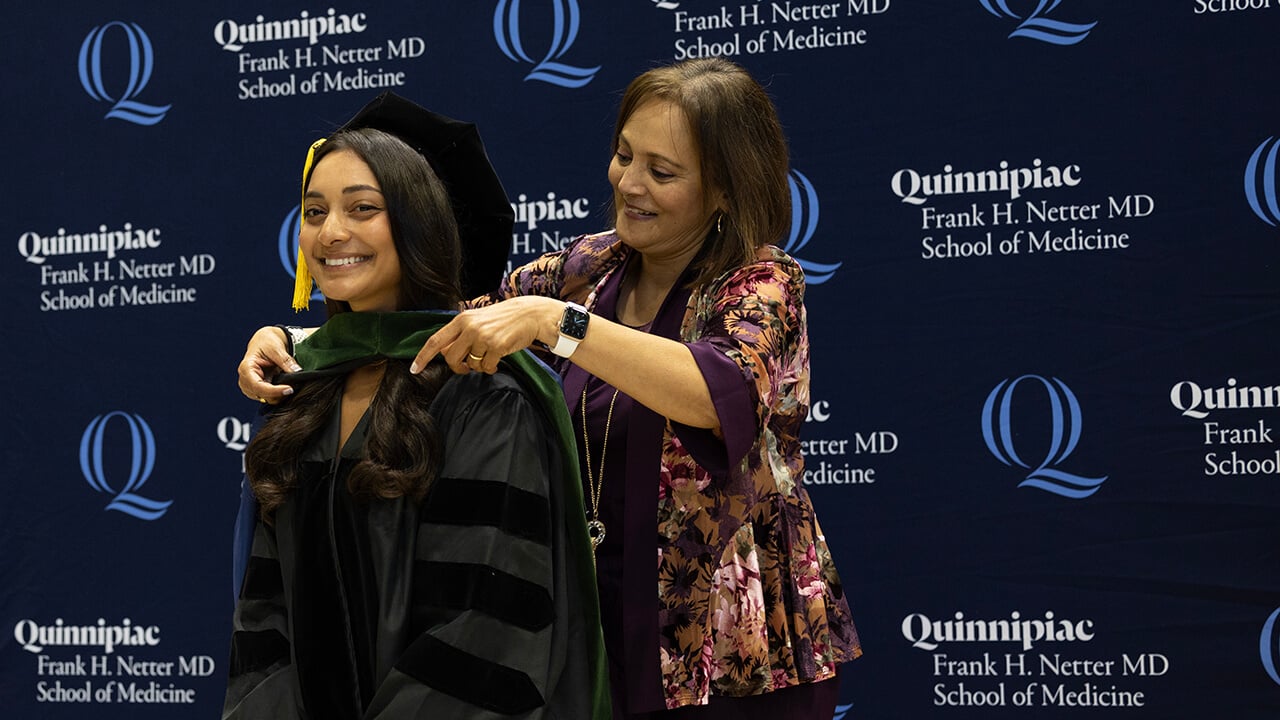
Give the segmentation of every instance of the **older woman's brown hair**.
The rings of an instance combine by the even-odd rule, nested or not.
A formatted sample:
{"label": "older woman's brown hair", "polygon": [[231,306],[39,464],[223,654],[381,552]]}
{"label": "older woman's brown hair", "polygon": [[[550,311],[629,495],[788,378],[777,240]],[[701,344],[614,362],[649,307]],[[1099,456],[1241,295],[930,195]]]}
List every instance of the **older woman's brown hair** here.
{"label": "older woman's brown hair", "polygon": [[743,67],[722,58],[701,58],[652,69],[634,79],[623,94],[610,148],[616,153],[623,125],[640,106],[652,100],[670,101],[684,113],[701,162],[704,193],[709,197],[722,196],[726,209],[699,255],[693,285],[701,285],[754,259],[756,248],[779,241],[790,227],[791,202],[787,178],[789,167],[788,149],[776,109],[762,86]]}

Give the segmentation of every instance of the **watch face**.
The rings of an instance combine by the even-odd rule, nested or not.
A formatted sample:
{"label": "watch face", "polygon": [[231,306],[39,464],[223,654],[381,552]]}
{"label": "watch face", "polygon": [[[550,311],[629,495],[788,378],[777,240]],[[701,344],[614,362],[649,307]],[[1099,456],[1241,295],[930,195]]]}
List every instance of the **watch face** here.
{"label": "watch face", "polygon": [[560,326],[560,332],[568,337],[580,340],[584,339],[586,334],[589,317],[588,313],[573,307],[566,307]]}

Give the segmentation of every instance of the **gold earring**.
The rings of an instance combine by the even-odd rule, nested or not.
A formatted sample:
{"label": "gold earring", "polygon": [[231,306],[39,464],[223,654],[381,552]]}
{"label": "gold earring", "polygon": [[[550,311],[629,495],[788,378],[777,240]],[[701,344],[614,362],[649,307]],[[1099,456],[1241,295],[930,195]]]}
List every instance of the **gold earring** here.
{"label": "gold earring", "polygon": [[718,234],[723,234],[722,223],[724,215],[722,212],[717,218],[716,229]]}

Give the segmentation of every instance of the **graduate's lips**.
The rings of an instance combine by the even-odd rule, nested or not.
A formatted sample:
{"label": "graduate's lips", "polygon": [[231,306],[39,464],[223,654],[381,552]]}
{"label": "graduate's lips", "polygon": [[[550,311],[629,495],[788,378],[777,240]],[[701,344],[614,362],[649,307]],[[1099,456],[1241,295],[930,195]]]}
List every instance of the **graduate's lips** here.
{"label": "graduate's lips", "polygon": [[349,267],[361,264],[372,259],[372,255],[362,255],[356,256],[321,257],[320,261],[323,266],[327,268],[338,268]]}

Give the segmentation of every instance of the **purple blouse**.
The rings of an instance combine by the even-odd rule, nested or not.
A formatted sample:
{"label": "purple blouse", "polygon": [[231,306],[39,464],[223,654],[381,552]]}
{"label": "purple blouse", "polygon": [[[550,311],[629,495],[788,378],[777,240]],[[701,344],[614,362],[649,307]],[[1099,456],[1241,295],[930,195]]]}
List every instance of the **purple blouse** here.
{"label": "purple blouse", "polygon": [[[653,546],[653,487],[646,487],[645,474],[631,474],[627,470],[652,465],[661,451],[661,427],[645,436],[643,422],[635,433],[630,420],[636,412],[654,414],[605,382],[570,363],[563,369],[567,398],[575,424],[584,488],[584,504],[590,517],[593,510],[589,474],[599,483],[598,518],[606,527],[605,539],[596,551],[597,580],[616,720],[639,719],[656,712],[660,718],[676,717],[703,720],[752,720],[758,707],[762,718],[780,717],[772,704],[766,709],[760,695],[745,699],[713,697],[709,704],[667,712],[658,661],[658,601],[652,590],[657,581],[656,565],[645,560],[643,552]],[[715,348],[697,343],[688,345],[709,387],[727,389],[711,395],[727,404],[746,401],[746,393],[727,390],[742,385],[740,368]],[[795,713],[808,705],[817,705],[814,720],[829,720],[837,683],[806,684],[773,693],[794,720],[807,720],[808,715]],[[702,467],[723,474],[731,457],[724,442],[710,431],[676,424],[677,433]],[[648,328],[637,328],[668,339],[679,339],[679,329],[690,294],[687,277],[680,278]],[[617,300],[630,258],[601,288],[593,313],[617,323]],[[721,427],[725,438],[751,438],[753,414],[748,407],[735,411],[722,408],[719,417],[732,427]],[[582,391],[568,396],[568,387],[581,387],[584,382],[586,427],[584,436]],[[583,439],[590,444],[590,473],[587,454]],[[744,445],[735,460],[747,452]],[[832,695],[830,704],[820,701]]]}
{"label": "purple blouse", "polygon": [[[805,488],[799,432],[808,408],[808,350],[802,269],[778,247],[758,248],[754,261],[689,291],[686,278],[677,283],[654,319],[650,333],[682,342],[692,354],[708,387],[721,426],[715,431],[679,425],[620,395],[607,421],[613,390],[569,362],[558,362],[568,406],[574,410],[580,434],[584,388],[592,471],[599,472],[606,423],[609,433],[599,511],[607,530],[598,558],[605,638],[612,665],[617,718],[686,718],[753,718],[768,708],[786,707],[786,718],[828,720],[838,693],[836,667],[862,654],[841,582]],[[479,306],[526,293],[580,302],[602,318],[614,319],[626,262],[636,255],[611,233],[578,237],[561,251],[544,256],[512,272],[497,292],[472,302]]]}

